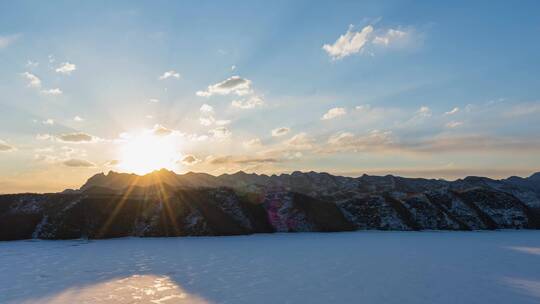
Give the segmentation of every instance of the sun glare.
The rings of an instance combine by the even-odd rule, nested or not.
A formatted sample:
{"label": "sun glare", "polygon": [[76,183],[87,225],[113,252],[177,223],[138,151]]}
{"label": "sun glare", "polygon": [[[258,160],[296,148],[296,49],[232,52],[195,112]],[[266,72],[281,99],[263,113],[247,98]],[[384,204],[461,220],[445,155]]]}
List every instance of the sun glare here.
{"label": "sun glare", "polygon": [[145,174],[163,168],[173,170],[179,165],[177,163],[180,155],[176,148],[176,144],[173,137],[167,136],[160,136],[150,133],[146,133],[128,139],[126,143],[122,147],[120,153],[120,159],[119,168],[124,171],[132,172],[138,174]]}

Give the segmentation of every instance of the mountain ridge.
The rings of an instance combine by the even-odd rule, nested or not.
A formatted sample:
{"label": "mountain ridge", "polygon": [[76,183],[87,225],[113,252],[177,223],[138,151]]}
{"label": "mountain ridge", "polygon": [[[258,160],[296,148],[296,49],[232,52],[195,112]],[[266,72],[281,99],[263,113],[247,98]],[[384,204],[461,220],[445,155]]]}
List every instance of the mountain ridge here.
{"label": "mountain ridge", "polygon": [[333,174],[325,172],[307,171],[309,172],[298,171],[294,171],[290,173],[271,174],[271,175],[266,174],[248,173],[242,170],[240,170],[234,173],[225,173],[218,175],[212,175],[208,173],[191,171],[181,174],[165,169],[160,169],[141,175],[133,173],[128,173],[118,172],[111,170],[106,174],[104,172],[98,173],[88,179],[87,181],[80,189],[85,188],[85,185],[89,183],[94,177],[108,178],[111,176],[119,176],[142,179],[159,175],[167,174],[182,178],[186,177],[193,178],[203,177],[213,179],[222,179],[232,177],[237,178],[240,176],[244,177],[246,176],[264,179],[299,176],[304,175],[323,175],[341,178],[347,178],[354,179],[374,177],[379,178],[399,178],[413,180],[436,181],[454,182],[473,179],[481,179],[497,181],[502,181],[514,179],[517,180],[536,180],[540,181],[540,171],[533,173],[527,177],[511,176],[507,178],[499,179],[494,179],[487,177],[473,175],[453,180],[447,180],[443,178],[402,177],[397,175],[389,174],[383,176],[363,174],[357,177],[353,177]]}
{"label": "mountain ridge", "polygon": [[276,175],[261,175],[243,172],[214,176],[209,174],[191,172],[179,174],[163,169],[142,176],[111,171],[94,175],[77,190],[66,190],[60,193],[0,195],[0,240],[34,239],[102,238],[132,236],[209,236],[280,232],[299,232],[367,230],[473,230],[496,229],[540,229],[540,174],[536,173],[526,178],[511,177],[498,180],[476,176],[450,181],[439,179],[409,178],[391,175],[348,177],[310,171]]}

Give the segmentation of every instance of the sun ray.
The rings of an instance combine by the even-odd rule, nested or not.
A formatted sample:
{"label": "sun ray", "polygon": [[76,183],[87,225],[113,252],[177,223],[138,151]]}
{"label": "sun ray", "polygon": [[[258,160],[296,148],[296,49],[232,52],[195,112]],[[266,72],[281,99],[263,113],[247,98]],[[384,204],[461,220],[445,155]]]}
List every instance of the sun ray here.
{"label": "sun ray", "polygon": [[107,231],[107,230],[116,217],[116,216],[130,196],[136,186],[138,181],[140,177],[138,175],[130,184],[124,192],[116,205],[113,210],[109,215],[107,219],[96,236],[99,238],[103,237]]}
{"label": "sun ray", "polygon": [[152,176],[157,181],[153,183],[158,187],[158,196],[159,200],[164,204],[166,214],[173,227],[174,232],[175,236],[179,235],[180,233],[180,229],[179,229],[171,207],[169,203],[170,203],[170,196],[166,191],[164,184],[161,179],[161,176],[159,172],[158,172]]}

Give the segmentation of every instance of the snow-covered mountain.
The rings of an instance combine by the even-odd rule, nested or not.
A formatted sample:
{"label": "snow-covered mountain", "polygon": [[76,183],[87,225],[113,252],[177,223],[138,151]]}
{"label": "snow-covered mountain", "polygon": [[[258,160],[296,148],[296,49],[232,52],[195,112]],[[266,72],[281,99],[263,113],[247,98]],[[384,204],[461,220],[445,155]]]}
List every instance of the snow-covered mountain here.
{"label": "snow-covered mountain", "polygon": [[179,175],[167,170],[161,170],[143,176],[112,172],[94,175],[79,189],[50,194],[16,194],[0,196],[0,240],[33,238],[54,239],[140,236],[232,235],[275,232],[338,231],[373,229],[388,230],[422,230],[427,229],[456,230],[540,228],[540,172],[527,178],[513,177],[497,180],[481,177],[469,177],[454,181],[388,176],[362,176],[357,178],[336,176],[327,173],[303,172],[268,176],[241,172],[217,176],[201,173],[190,173]]}

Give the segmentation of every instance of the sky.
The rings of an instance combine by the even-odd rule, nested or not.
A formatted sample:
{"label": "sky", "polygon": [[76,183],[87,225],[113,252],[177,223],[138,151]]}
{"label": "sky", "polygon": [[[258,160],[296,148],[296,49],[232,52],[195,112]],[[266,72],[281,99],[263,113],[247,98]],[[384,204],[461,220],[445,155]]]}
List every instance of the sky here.
{"label": "sky", "polygon": [[435,1],[56,1],[0,1],[0,192],[47,192],[79,187],[92,174],[110,171],[145,173],[163,167],[178,173],[193,171],[217,175],[239,171],[273,174],[312,170],[350,176],[369,174],[454,179],[473,174],[498,178],[514,175],[525,176],[540,170],[540,23],[539,1],[460,1],[449,3]]}

